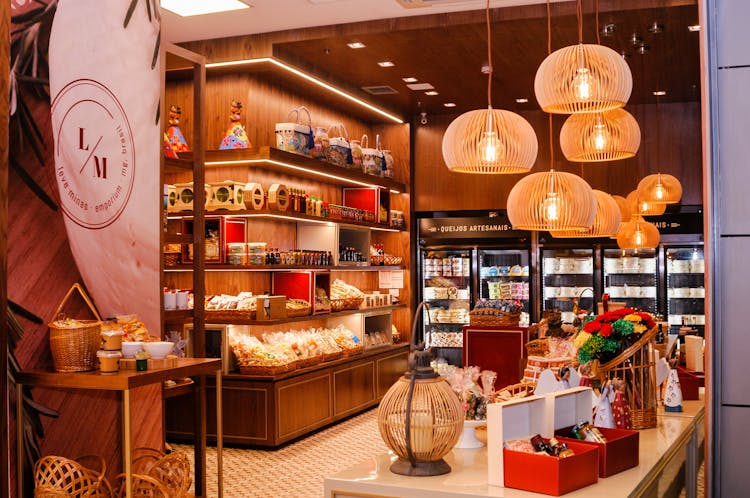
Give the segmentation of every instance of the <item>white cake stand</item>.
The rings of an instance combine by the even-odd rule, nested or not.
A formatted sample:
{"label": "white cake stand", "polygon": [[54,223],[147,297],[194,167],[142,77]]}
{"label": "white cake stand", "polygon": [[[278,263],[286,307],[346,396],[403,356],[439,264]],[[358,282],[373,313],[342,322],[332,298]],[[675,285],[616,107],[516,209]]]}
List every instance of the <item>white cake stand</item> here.
{"label": "white cake stand", "polygon": [[484,443],[476,438],[475,433],[475,428],[482,425],[487,425],[485,420],[477,421],[479,420],[464,420],[464,424],[462,434],[454,448],[465,449],[469,449],[480,448],[484,446]]}

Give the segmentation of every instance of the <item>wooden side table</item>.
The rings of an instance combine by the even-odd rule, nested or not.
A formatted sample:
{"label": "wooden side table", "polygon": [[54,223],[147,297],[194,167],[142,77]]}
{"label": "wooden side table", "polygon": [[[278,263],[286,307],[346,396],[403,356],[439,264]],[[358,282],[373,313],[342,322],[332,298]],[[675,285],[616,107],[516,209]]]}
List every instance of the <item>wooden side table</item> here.
{"label": "wooden side table", "polygon": [[[23,398],[23,386],[51,388],[107,390],[122,392],[122,431],[123,465],[126,477],[127,498],[132,497],[132,458],[130,389],[177,378],[198,377],[195,387],[196,413],[200,414],[195,423],[195,482],[196,496],[206,496],[206,475],[205,468],[206,428],[205,415],[206,411],[205,376],[214,373],[216,380],[217,457],[218,497],[223,496],[222,446],[222,420],[221,379],[222,365],[219,359],[179,358],[176,367],[153,369],[141,372],[133,370],[122,370],[113,374],[103,374],[98,371],[72,373],[35,370],[21,372],[16,379],[18,401]],[[23,433],[23,403],[17,403],[17,436],[18,494],[23,497],[23,466],[24,456]]]}

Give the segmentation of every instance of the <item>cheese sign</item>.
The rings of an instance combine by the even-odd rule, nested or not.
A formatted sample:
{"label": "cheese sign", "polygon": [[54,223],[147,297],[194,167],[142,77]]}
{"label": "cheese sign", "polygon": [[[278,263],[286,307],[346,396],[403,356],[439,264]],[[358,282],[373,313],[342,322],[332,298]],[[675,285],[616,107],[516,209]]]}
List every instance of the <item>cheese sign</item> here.
{"label": "cheese sign", "polygon": [[419,220],[419,237],[423,239],[464,239],[487,238],[511,238],[528,237],[530,232],[514,230],[506,215],[498,213],[495,217],[469,217],[423,218]]}

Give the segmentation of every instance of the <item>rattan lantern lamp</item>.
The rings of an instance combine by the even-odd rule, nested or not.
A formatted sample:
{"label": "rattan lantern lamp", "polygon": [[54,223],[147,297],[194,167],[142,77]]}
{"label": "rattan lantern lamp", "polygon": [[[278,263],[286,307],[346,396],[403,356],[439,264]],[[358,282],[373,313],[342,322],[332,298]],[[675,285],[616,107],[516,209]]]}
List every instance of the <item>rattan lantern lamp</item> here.
{"label": "rattan lantern lamp", "polygon": [[489,0],[486,2],[486,18],[488,65],[482,70],[487,73],[487,92],[488,108],[484,109],[468,111],[451,122],[443,136],[442,147],[443,158],[446,165],[451,171],[466,173],[491,174],[512,174],[529,172],[536,159],[538,148],[537,138],[532,126],[518,114],[504,110],[493,109],[491,102],[492,66]]}
{"label": "rattan lantern lamp", "polygon": [[[617,204],[620,211],[620,215],[621,221],[617,233],[621,229],[623,225],[629,221],[631,217],[631,208],[629,203],[626,198],[618,195],[611,195]],[[616,239],[616,233],[609,238]]]}
{"label": "rattan lantern lamp", "polygon": [[596,213],[592,225],[589,229],[582,231],[578,230],[558,231],[551,232],[552,236],[558,238],[589,238],[608,237],[615,236],[619,230],[621,219],[621,214],[617,203],[612,196],[602,191],[594,189],[593,192],[596,199]]}
{"label": "rattan lantern lamp", "polygon": [[[610,48],[597,44],[583,44],[582,39],[582,13],[581,0],[577,0],[578,36],[578,44],[562,48],[551,53],[540,65],[535,76],[534,87],[536,98],[541,108],[547,113],[565,114],[601,112],[624,107],[628,100],[632,91],[632,76],[629,66],[619,54]],[[550,32],[548,6],[548,34]]]}
{"label": "rattan lantern lamp", "polygon": [[641,215],[633,214],[630,221],[624,224],[617,233],[617,239],[618,247],[625,250],[635,250],[656,248],[660,241],[660,235],[658,230],[655,225],[646,221]]}
{"label": "rattan lantern lamp", "polygon": [[598,162],[619,160],[634,157],[639,148],[641,138],[640,129],[636,120],[631,114],[622,109],[615,109],[607,112],[597,113],[573,114],[566,120],[561,129],[560,136],[560,143],[563,154],[570,162]]}
{"label": "rattan lantern lamp", "polygon": [[409,369],[387,392],[379,405],[377,418],[381,436],[386,444],[398,457],[389,468],[393,473],[410,476],[431,476],[449,473],[452,468],[442,459],[456,444],[463,430],[464,416],[460,401],[447,382],[431,368],[432,351],[424,348],[424,343],[415,345],[417,319],[424,303],[420,303],[414,315],[411,339],[411,352],[409,358]]}

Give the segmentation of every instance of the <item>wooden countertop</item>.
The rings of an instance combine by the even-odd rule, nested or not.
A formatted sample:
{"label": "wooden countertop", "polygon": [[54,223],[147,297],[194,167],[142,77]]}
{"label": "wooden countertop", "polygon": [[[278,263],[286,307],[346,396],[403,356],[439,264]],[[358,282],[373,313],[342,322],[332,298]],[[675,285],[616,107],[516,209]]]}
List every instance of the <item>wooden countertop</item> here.
{"label": "wooden countertop", "polygon": [[176,378],[212,374],[222,368],[221,359],[183,358],[179,358],[175,367],[152,369],[146,371],[122,370],[116,373],[102,373],[98,370],[86,372],[62,372],[39,370],[30,370],[21,372],[17,376],[17,382],[29,386],[78,389],[116,390],[121,391]]}

